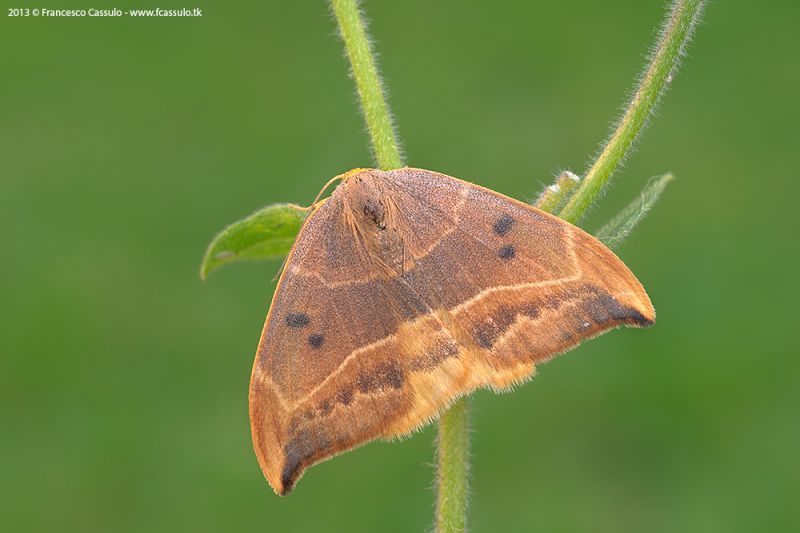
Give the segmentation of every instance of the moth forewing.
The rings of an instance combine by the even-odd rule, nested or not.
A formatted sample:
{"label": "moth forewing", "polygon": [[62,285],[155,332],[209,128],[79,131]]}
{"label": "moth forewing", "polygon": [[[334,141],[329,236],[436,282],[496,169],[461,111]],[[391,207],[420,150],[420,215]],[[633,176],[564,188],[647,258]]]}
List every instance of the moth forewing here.
{"label": "moth forewing", "polygon": [[329,198],[317,206],[303,225],[278,284],[256,354],[250,388],[250,412],[254,446],[264,474],[277,493],[287,494],[307,467],[371,440],[403,435],[432,420],[455,399],[482,387],[503,389],[531,378],[535,365],[571,348],[586,339],[623,324],[638,327],[652,325],[656,315],[645,290],[623,262],[596,239],[568,223],[525,204],[473,184],[427,170],[407,168],[386,172],[363,168],[345,174]]}

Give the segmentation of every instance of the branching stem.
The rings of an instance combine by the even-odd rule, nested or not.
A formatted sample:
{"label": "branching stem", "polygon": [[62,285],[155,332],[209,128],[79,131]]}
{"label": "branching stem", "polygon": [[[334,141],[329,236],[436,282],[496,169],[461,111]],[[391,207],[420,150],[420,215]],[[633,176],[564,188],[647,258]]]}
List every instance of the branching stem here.
{"label": "branching stem", "polygon": [[[705,0],[676,0],[673,4],[650,63],[630,104],[605,148],[559,214],[561,218],[575,223],[593,202],[633,143],[670,80],[685,46],[691,37]],[[362,15],[359,10],[357,0],[330,0],[351,67],[375,158],[380,168],[389,170],[403,166],[399,145]],[[437,442],[437,488],[436,533],[456,533],[465,531],[467,519],[469,460],[469,398],[461,398],[440,418]]]}
{"label": "branching stem", "polygon": [[690,40],[706,0],[676,0],[672,5],[661,31],[658,42],[631,101],[608,142],[588,171],[580,186],[560,212],[558,217],[576,224],[607,183],[614,171],[621,162],[643,128],[661,96],[670,83],[687,44]]}

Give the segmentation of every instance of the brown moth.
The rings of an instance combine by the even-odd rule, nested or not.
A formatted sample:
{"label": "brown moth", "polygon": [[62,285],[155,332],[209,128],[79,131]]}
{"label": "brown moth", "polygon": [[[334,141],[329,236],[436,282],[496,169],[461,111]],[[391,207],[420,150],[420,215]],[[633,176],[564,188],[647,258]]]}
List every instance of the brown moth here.
{"label": "brown moth", "polygon": [[276,494],[287,494],[307,467],[372,440],[403,436],[436,418],[452,401],[481,387],[503,390],[533,377],[535,365],[621,324],[646,328],[654,323],[655,311],[642,285],[620,259],[600,242],[577,227],[523,203],[478,186],[428,170],[405,168],[386,172],[372,169],[357,169],[338,177],[342,181],[329,197],[316,204],[304,224],[287,259],[266,320],[253,367],[249,397],[252,438],[260,466]]}

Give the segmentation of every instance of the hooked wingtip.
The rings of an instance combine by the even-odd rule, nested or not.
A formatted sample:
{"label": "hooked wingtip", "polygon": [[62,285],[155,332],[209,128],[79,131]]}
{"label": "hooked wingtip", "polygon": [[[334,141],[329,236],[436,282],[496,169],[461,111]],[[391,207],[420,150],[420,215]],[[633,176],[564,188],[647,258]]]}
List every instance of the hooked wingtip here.
{"label": "hooked wingtip", "polygon": [[261,463],[262,471],[266,479],[273,490],[278,496],[286,496],[290,494],[294,488],[297,481],[302,473],[302,466],[299,464],[285,464],[281,472],[274,471],[267,465]]}

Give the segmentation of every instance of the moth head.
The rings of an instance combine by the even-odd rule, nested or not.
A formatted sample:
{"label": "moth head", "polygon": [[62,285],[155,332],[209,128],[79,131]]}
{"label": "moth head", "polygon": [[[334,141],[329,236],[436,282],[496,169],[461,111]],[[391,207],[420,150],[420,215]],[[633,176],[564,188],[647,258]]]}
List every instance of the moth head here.
{"label": "moth head", "polygon": [[381,230],[386,229],[387,203],[385,184],[385,179],[380,171],[369,169],[351,175],[346,178],[341,186],[343,190],[345,203],[360,224],[375,226]]}

